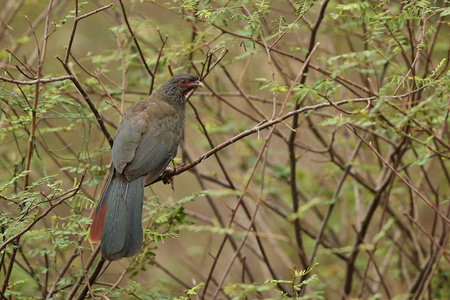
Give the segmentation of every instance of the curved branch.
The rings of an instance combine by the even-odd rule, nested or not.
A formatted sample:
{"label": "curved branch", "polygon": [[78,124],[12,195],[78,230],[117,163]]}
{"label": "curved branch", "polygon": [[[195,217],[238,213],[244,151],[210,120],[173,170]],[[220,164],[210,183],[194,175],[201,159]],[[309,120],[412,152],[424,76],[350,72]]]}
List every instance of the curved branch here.
{"label": "curved branch", "polygon": [[146,186],[150,185],[154,183],[162,180],[168,178],[178,175],[194,167],[202,162],[206,159],[222,149],[248,136],[259,132],[272,126],[282,122],[287,119],[294,116],[308,111],[315,110],[327,107],[331,107],[343,105],[350,103],[367,103],[367,98],[359,98],[355,99],[343,100],[332,103],[323,103],[315,105],[307,106],[301,108],[290,112],[282,116],[272,120],[266,122],[244,131],[228,140],[218,145],[212,149],[202,155],[196,160],[190,163],[178,168],[175,170],[166,169],[164,173],[154,181],[146,184]]}

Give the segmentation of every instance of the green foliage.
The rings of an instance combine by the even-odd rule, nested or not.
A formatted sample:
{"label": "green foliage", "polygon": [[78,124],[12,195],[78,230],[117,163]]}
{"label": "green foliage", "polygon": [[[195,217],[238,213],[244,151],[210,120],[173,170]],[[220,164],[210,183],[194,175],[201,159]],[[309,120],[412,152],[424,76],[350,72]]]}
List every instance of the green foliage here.
{"label": "green foliage", "polygon": [[[317,280],[317,275],[308,275],[312,270],[319,264],[317,262],[306,270],[298,270],[296,265],[290,268],[292,274],[292,278],[289,280],[276,280],[270,279],[265,282],[266,283],[274,285],[274,287],[279,284],[288,284],[291,289],[291,293],[289,294],[285,292],[279,290],[277,291],[282,298],[283,299],[289,299],[293,297],[299,297],[302,287],[308,284]],[[313,297],[318,297],[315,299],[325,299],[319,295],[321,293],[314,293]],[[300,299],[307,299],[310,297],[300,297]],[[309,276],[305,279],[305,275]]]}
{"label": "green foliage", "polygon": [[224,290],[225,294],[226,294],[233,299],[242,299],[251,296],[255,294],[266,292],[271,290],[272,288],[273,287],[267,284],[262,285],[252,284],[232,283],[225,285]]}
{"label": "green foliage", "polygon": [[186,296],[176,297],[172,299],[175,300],[187,300],[192,299],[191,296],[195,296],[199,295],[198,293],[201,288],[205,285],[203,282],[202,282],[197,285],[189,289],[184,291],[184,292]]}
{"label": "green foliage", "polygon": [[[268,279],[262,284],[252,283],[254,284],[230,283],[224,286],[224,293],[233,299],[241,299],[251,297],[275,289],[278,294],[278,298],[267,298],[270,299],[290,299],[294,298],[299,299],[324,299],[321,295],[321,293],[313,293],[308,296],[300,297],[299,293],[303,286],[318,280],[316,275],[308,275],[318,263],[316,263],[310,269],[297,271],[297,265],[290,268],[292,276],[291,280],[278,280]],[[285,284],[289,285],[291,289],[291,293],[290,295],[282,291],[276,290],[278,284]],[[305,279],[305,275],[309,277]]]}

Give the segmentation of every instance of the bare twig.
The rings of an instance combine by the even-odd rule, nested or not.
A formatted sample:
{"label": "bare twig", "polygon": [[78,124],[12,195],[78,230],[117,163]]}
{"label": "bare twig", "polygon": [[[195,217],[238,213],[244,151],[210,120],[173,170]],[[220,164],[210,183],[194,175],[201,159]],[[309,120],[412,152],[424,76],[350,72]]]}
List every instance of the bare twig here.
{"label": "bare twig", "polygon": [[2,81],[16,84],[21,85],[35,85],[40,83],[44,84],[68,80],[72,80],[73,76],[71,75],[66,75],[64,76],[56,77],[44,79],[38,79],[26,81],[12,79],[1,76],[0,77],[0,81]]}
{"label": "bare twig", "polygon": [[71,52],[72,47],[75,36],[76,30],[77,30],[78,22],[83,19],[93,15],[104,10],[111,8],[115,4],[111,3],[109,4],[104,6],[85,14],[78,16],[78,0],[75,0],[75,11],[76,15],[72,29],[72,32],[70,36],[68,44],[66,48],[66,53],[64,59],[64,64],[68,63]]}
{"label": "bare twig", "polygon": [[450,225],[450,219],[446,216],[432,203],[419,191],[409,182],[401,176],[393,166],[382,156],[380,154],[372,145],[372,144],[362,137],[356,130],[353,126],[347,124],[346,126],[359,138],[376,154],[379,159],[383,161],[383,162],[401,181],[405,183],[408,187],[412,191],[417,195],[429,206],[436,212],[440,215],[443,220],[447,223],[447,226]]}
{"label": "bare twig", "polygon": [[111,147],[113,143],[113,139],[111,135],[107,129],[103,121],[103,119],[96,107],[91,100],[89,96],[80,83],[73,74],[68,65],[64,63],[60,57],[56,57],[61,63],[66,71],[69,75],[71,80],[74,84],[78,91],[85,100],[96,118],[98,123],[99,123],[101,129]]}
{"label": "bare twig", "polygon": [[[128,18],[126,12],[125,7],[122,0],[118,0],[121,6],[122,14],[126,24],[129,32],[130,32],[132,38],[137,49],[142,62],[147,72],[150,76],[153,82],[155,75],[150,69],[146,61],[145,56],[136,37],[128,20]],[[154,84],[149,85],[152,87],[153,85]]]}
{"label": "bare twig", "polygon": [[[368,101],[365,99],[354,99],[352,100],[343,100],[335,102],[332,105],[328,103],[323,103],[315,105],[309,106],[305,106],[296,110],[291,111],[275,119],[263,123],[250,129],[246,130],[222,143],[216,146],[202,155],[194,161],[181,167],[178,167],[176,171],[167,169],[163,176],[167,177],[171,177],[182,173],[196,166],[215,153],[228,146],[248,136],[259,132],[283,121],[295,115],[304,113],[308,111],[316,110],[327,107],[338,106],[347,104],[352,102],[354,103],[358,103],[362,102],[365,103]],[[157,182],[161,180],[161,176],[154,181]],[[146,183],[147,186],[151,183]]]}

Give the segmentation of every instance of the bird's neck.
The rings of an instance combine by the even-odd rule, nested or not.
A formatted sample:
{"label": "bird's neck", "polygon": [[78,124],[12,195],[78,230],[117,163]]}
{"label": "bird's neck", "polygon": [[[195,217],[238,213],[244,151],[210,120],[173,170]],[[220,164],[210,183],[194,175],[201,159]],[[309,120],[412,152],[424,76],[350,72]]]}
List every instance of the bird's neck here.
{"label": "bird's neck", "polygon": [[176,89],[161,89],[163,88],[159,89],[155,92],[160,94],[173,104],[181,105],[184,107],[186,100],[186,99],[183,93],[180,91]]}

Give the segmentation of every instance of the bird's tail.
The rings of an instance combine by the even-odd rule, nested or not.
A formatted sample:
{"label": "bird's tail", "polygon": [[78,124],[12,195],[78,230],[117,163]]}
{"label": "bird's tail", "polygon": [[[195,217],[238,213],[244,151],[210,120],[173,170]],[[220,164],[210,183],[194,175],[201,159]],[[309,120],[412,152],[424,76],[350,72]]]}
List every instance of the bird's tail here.
{"label": "bird's tail", "polygon": [[143,176],[129,182],[125,176],[117,172],[112,167],[110,172],[115,172],[110,177],[102,193],[100,201],[94,215],[90,233],[90,240],[94,242],[101,241],[101,248],[102,256],[108,260],[116,260],[121,258],[134,256],[141,249],[143,237],[142,222],[142,209],[144,189]]}

